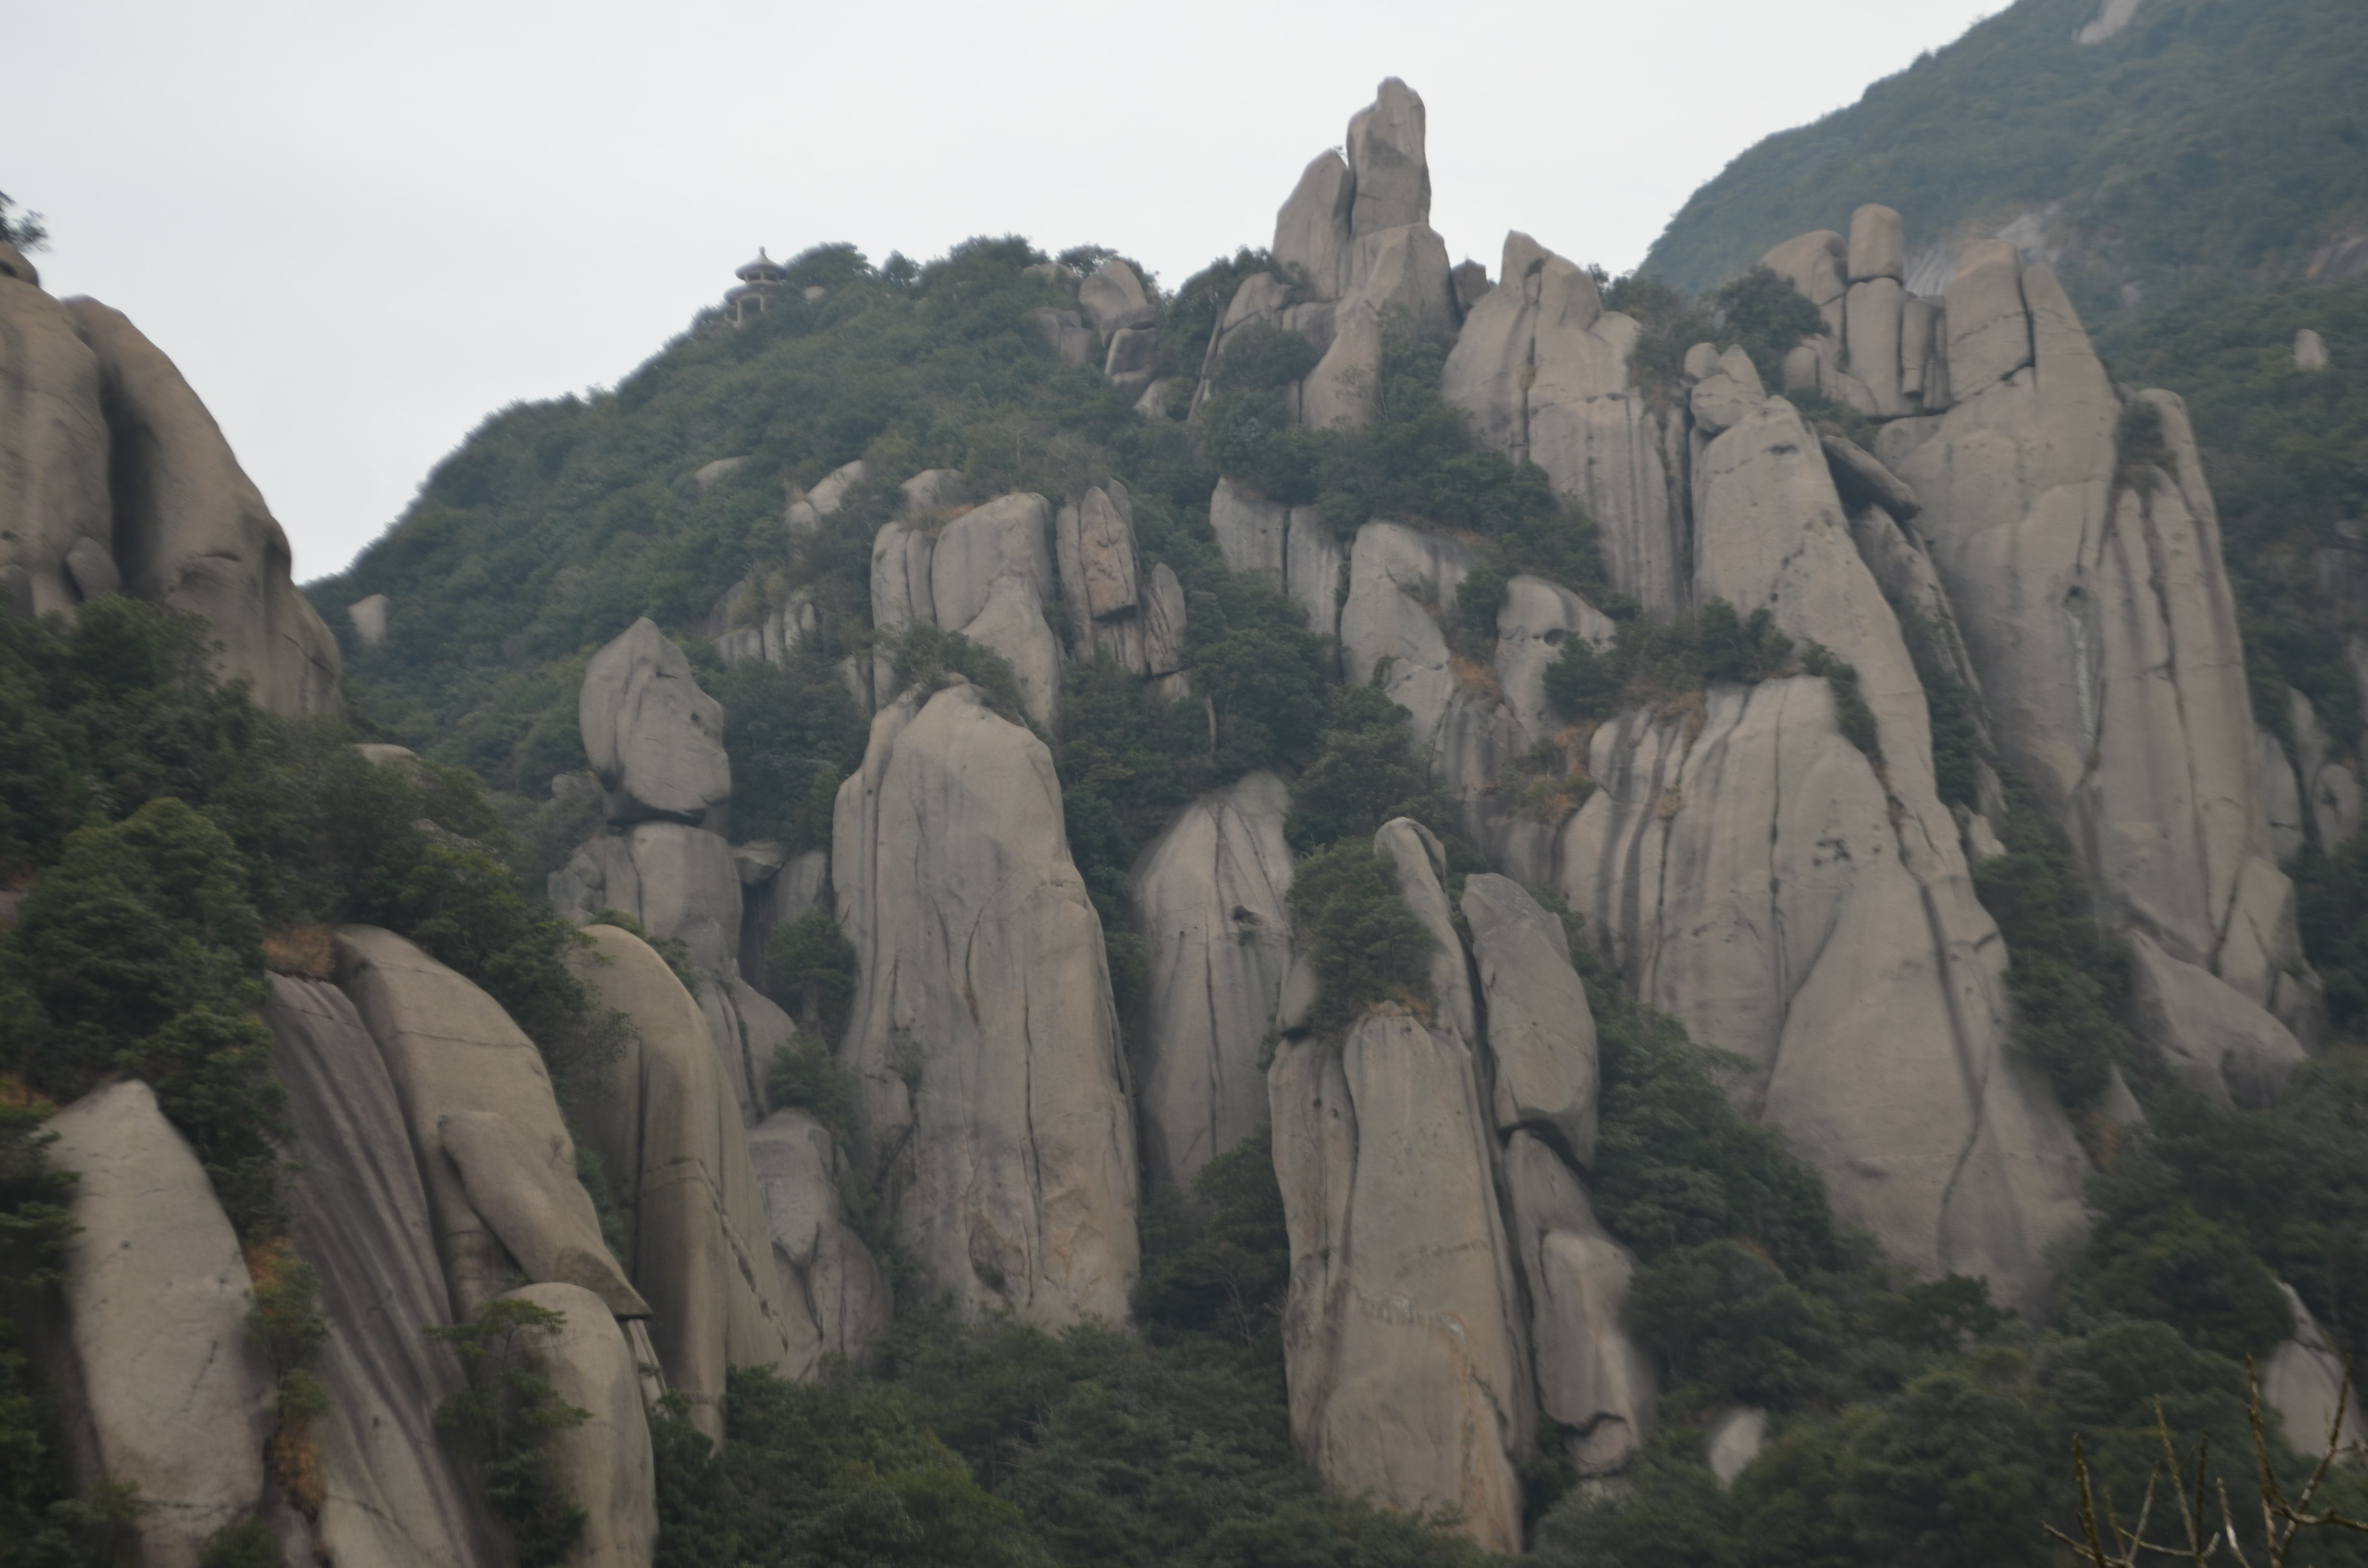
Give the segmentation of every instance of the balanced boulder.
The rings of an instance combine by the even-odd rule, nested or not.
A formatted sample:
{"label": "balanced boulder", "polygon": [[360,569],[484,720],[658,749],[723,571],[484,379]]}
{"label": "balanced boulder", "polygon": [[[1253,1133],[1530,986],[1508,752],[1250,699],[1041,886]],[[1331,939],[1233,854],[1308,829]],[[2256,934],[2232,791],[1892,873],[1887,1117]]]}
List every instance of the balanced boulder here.
{"label": "balanced boulder", "polygon": [[698,686],[685,653],[643,617],[596,653],[587,665],[579,698],[579,724],[587,759],[604,788],[604,808],[609,821],[622,824],[654,817],[692,822],[731,795],[730,766],[723,745],[723,707]]}

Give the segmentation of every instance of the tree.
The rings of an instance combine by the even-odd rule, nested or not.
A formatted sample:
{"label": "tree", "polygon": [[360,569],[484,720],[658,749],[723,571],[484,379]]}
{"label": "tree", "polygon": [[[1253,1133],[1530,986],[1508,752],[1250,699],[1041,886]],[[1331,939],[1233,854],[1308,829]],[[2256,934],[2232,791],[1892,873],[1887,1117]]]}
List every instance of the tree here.
{"label": "tree", "polygon": [[26,210],[21,216],[10,218],[10,210],[18,205],[4,192],[0,192],[0,243],[10,244],[21,252],[29,252],[44,248],[48,240],[48,233],[43,222],[43,214]]}

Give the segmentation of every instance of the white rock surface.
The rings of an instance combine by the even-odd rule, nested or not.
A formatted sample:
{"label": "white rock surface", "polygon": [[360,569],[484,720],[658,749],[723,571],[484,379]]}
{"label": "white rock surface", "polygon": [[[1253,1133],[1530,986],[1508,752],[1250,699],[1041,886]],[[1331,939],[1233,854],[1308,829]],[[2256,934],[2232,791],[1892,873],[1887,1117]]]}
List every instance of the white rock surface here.
{"label": "white rock surface", "polygon": [[1294,862],[1281,829],[1291,806],[1288,787],[1272,773],[1260,771],[1191,802],[1144,853],[1133,873],[1133,904],[1144,941],[1149,986],[1142,1042],[1136,1052],[1133,1095],[1140,1112],[1145,1169],[1153,1180],[1186,1185],[1206,1162],[1252,1135],[1269,1115],[1262,1062],[1292,952],[1286,903]]}
{"label": "white rock surface", "polygon": [[493,1568],[500,1560],[466,1475],[436,1430],[434,1412],[466,1381],[456,1356],[427,1333],[450,1324],[450,1306],[427,1203],[396,1094],[377,1047],[345,994],[329,984],[274,975],[263,1018],[273,1033],[273,1068],[284,1089],[299,1156],[288,1178],[297,1251],[319,1274],[321,1308],[329,1326],[318,1369],[329,1395],[328,1409],[309,1423],[320,1462],[321,1508],[313,1533],[335,1562],[359,1568]]}
{"label": "white rock surface", "polygon": [[1097,331],[1107,339],[1123,329],[1142,326],[1152,319],[1154,312],[1138,277],[1125,262],[1112,256],[1079,283],[1078,302]]}
{"label": "white rock surface", "polygon": [[[32,443],[70,461],[55,494],[70,510],[46,528],[74,530],[49,536],[70,548],[75,535],[108,540],[125,593],[206,619],[218,643],[214,666],[225,679],[248,678],[256,704],[288,718],[341,710],[342,660],[335,638],[292,580],[290,551],[284,531],[237,460],[213,418],[172,362],[119,312],[85,297],[63,307],[95,363],[106,425],[107,475],[113,518],[90,528],[77,523],[87,498],[85,449],[61,451],[48,443],[79,429],[78,413],[40,399],[22,410],[37,423]],[[63,392],[85,389],[85,361],[49,360],[45,368],[66,375]],[[7,565],[11,541],[0,540],[0,566]]]}
{"label": "white rock surface", "polygon": [[358,640],[367,647],[381,644],[386,640],[391,602],[386,595],[375,594],[357,601],[348,607],[347,612]]}
{"label": "white rock surface", "polygon": [[2316,329],[2305,328],[2298,331],[2294,344],[2293,356],[2295,369],[2307,371],[2327,369],[2332,361],[2323,336]]}
{"label": "white rock surface", "polygon": [[[1876,453],[1924,502],[1917,525],[1955,604],[2000,751],[2076,845],[2109,922],[2146,932],[2170,958],[2205,967],[2283,1018],[2302,1005],[2280,1005],[2281,976],[2304,974],[2289,886],[2271,860],[2270,806],[2216,517],[2181,404],[2167,393],[2142,392],[2138,417],[2159,422],[2159,441],[2124,464],[2115,444],[2123,406],[2053,274],[1998,242],[1975,247],[1951,290],[1949,326],[1955,404],[1941,417],[1895,421],[1882,430]],[[1984,368],[1975,375],[1958,362],[1968,341]]]}
{"label": "white rock surface", "polygon": [[1353,1024],[1344,1043],[1301,1038],[1281,1043],[1269,1078],[1276,1168],[1286,1211],[1292,1274],[1282,1325],[1292,1435],[1297,1450],[1338,1490],[1403,1510],[1459,1510],[1464,1533],[1490,1551],[1513,1551],[1521,1545],[1522,1494],[1515,1460],[1531,1443],[1534,1393],[1508,1244],[1495,1194],[1486,1121],[1467,1048],[1401,1010],[1383,1009]]}
{"label": "white rock surface", "polygon": [[1285,267],[1304,269],[1319,297],[1337,298],[1346,292],[1355,184],[1348,165],[1338,151],[1327,150],[1308,164],[1296,187],[1278,213],[1273,255]]}
{"label": "white rock surface", "polygon": [[1541,1411],[1570,1432],[1569,1451],[1582,1476],[1604,1475],[1622,1468],[1650,1434],[1657,1418],[1658,1372],[1656,1359],[1634,1336],[1628,1320],[1627,1296],[1634,1267],[1634,1258],[1602,1230],[1579,1182],[1555,1152],[1529,1131],[1518,1131],[1507,1142],[1503,1180],[1531,1312],[1531,1329]]}
{"label": "white rock surface", "polygon": [[71,610],[82,597],[66,567],[66,556],[78,540],[112,538],[113,505],[108,487],[109,435],[102,404],[99,363],[64,307],[7,263],[10,272],[0,276],[0,608],[28,616]]}
{"label": "white rock surface", "polygon": [[1583,1168],[1593,1165],[1598,1118],[1596,1035],[1587,994],[1571,961],[1564,926],[1517,883],[1501,875],[1477,874],[1467,879],[1460,907],[1471,930],[1471,948],[1486,1005],[1487,1046],[1493,1067],[1495,1128],[1502,1134],[1521,1127],[1547,1129],[1554,1143]]}
{"label": "white rock surface", "polygon": [[946,524],[937,537],[929,572],[930,619],[944,631],[963,631],[985,609],[993,584],[1013,574],[1029,580],[1041,605],[1053,602],[1058,589],[1050,547],[1051,506],[1043,496],[1031,494],[1011,494],[989,501]]}
{"label": "white rock surface", "polygon": [[776,1265],[781,1272],[798,1359],[792,1375],[810,1378],[831,1355],[860,1364],[890,1324],[893,1299],[888,1277],[848,1221],[841,1194],[846,1165],[830,1131],[803,1109],[779,1109],[750,1132],[748,1142]]}
{"label": "white rock surface", "polygon": [[859,460],[837,468],[807,492],[791,500],[784,513],[785,525],[791,532],[809,531],[817,527],[822,518],[834,515],[844,506],[848,493],[870,478],[869,465]]}
{"label": "white rock surface", "polygon": [[841,922],[860,958],[856,999],[843,1057],[860,1077],[864,1155],[890,1195],[896,1234],[930,1290],[948,1291],[965,1313],[1008,1310],[1026,1322],[1054,1328],[1094,1316],[1121,1323],[1137,1267],[1134,1131],[1121,1086],[1117,1028],[1099,923],[1068,853],[1053,761],[1042,741],[996,715],[967,683],[906,693],[875,717],[863,767],[837,794],[832,859]]}
{"label": "white rock surface", "polygon": [[[394,934],[365,925],[338,930],[338,982],[379,1047],[401,1105],[422,1177],[454,1317],[468,1317],[502,1289],[512,1268],[525,1263],[508,1246],[515,1240],[574,1284],[586,1286],[619,1316],[646,1316],[649,1310],[607,1250],[593,1204],[576,1178],[575,1145],[561,1118],[541,1052],[491,997]],[[444,1128],[455,1117],[468,1118],[477,1169],[468,1176],[447,1152]],[[480,1212],[474,1195],[500,1200],[501,1220]],[[505,1124],[508,1137],[496,1140],[476,1118]],[[514,1227],[528,1215],[539,1224],[534,1234]]]}
{"label": "white rock surface", "polygon": [[81,1490],[105,1480],[133,1484],[155,1508],[139,1521],[142,1562],[163,1568],[195,1568],[206,1539],[257,1507],[264,1491],[263,1448],[273,1424],[273,1380],[248,1330],[253,1290],[238,1242],[195,1154],[164,1117],[146,1084],[131,1079],[111,1084],[66,1107],[48,1122],[52,1164],[79,1176],[70,1207],[77,1230],[65,1244],[63,1297],[74,1364],[63,1379],[71,1455],[97,1471],[75,1477]]}
{"label": "white rock surface", "polygon": [[[2294,1451],[2312,1457],[2323,1452],[2331,1433],[2344,1448],[2368,1441],[2368,1418],[2363,1418],[2357,1390],[2346,1390],[2344,1357],[2291,1286],[2282,1280],[2277,1283],[2290,1315],[2290,1335],[2274,1347],[2260,1369],[2262,1399],[2283,1417],[2286,1441]],[[2337,1431],[2338,1406],[2342,1408],[2341,1427]]]}
{"label": "white rock surface", "polygon": [[1703,1460],[1723,1487],[1729,1487],[1763,1449],[1768,1438],[1769,1412],[1753,1406],[1734,1406],[1725,1409],[1711,1421],[1705,1434]]}
{"label": "white rock surface", "polygon": [[1587,767],[1600,788],[1561,832],[1562,890],[1644,1002],[1676,1016],[1698,1043],[1742,1055],[1756,1072],[1734,1091],[1744,1110],[1783,1126],[1799,1155],[1820,1172],[1839,1216],[1871,1231],[1891,1256],[1926,1272],[1986,1275],[1998,1299],[2031,1310],[2045,1299],[2049,1249],[2079,1229],[2086,1164],[2068,1122],[2036,1074],[2007,1049],[1999,945],[1965,883],[1952,824],[1945,844],[1905,845],[1918,820],[1900,816],[1865,758],[1840,735],[1826,683],[1805,676],[1711,689],[1694,737],[1686,720],[1631,710],[1595,730]]}
{"label": "white rock surface", "polygon": [[1524,747],[1555,735],[1563,724],[1545,696],[1544,672],[1561,658],[1570,638],[1576,637],[1601,650],[1613,642],[1616,624],[1576,593],[1540,577],[1519,574],[1508,580],[1506,599],[1497,615],[1497,644],[1494,666],[1500,689],[1520,732]]}
{"label": "white rock surface", "polygon": [[1853,284],[1877,279],[1900,280],[1905,275],[1905,236],[1901,215],[1892,208],[1872,203],[1861,206],[1853,212],[1847,253],[1848,279]]}
{"label": "white rock surface", "polygon": [[624,823],[655,816],[693,821],[731,794],[730,767],[723,744],[723,709],[697,685],[685,653],[643,617],[597,653],[587,665],[579,699],[579,726],[586,756],[604,790],[604,812],[610,822]]}
{"label": "white rock surface", "polygon": [[1345,146],[1355,186],[1350,228],[1352,236],[1361,237],[1402,226],[1428,223],[1431,196],[1426,148],[1426,110],[1421,98],[1399,78],[1390,77],[1380,83],[1375,102],[1350,119]]}
{"label": "white rock surface", "polygon": [[2140,1043],[2153,1051],[2174,1080],[2224,1107],[2260,1109],[2274,1104],[2293,1072],[2308,1058],[2290,1029],[2263,1008],[2204,970],[2171,958],[2141,931],[2128,937],[2132,955],[2131,1026]]}
{"label": "white rock surface", "polygon": [[618,1060],[605,1065],[598,1111],[584,1131],[599,1154],[624,1220],[626,1269],[653,1311],[649,1333],[670,1389],[686,1396],[692,1424],[721,1443],[725,1373],[731,1366],[766,1367],[794,1377],[812,1369],[812,1358],[786,1307],[739,1103],[716,1060],[705,1019],[692,996],[648,944],[619,927],[587,927],[591,948],[570,963],[598,1006],[623,1014],[634,1035]]}
{"label": "white rock surface", "polygon": [[1535,461],[1547,473],[1556,494],[1596,520],[1611,585],[1661,617],[1677,613],[1683,594],[1681,519],[1673,513],[1661,421],[1629,381],[1627,363],[1638,329],[1631,317],[1606,312],[1588,272],[1516,231],[1505,240],[1500,285],[1473,307],[1442,373],[1442,394],[1469,416],[1481,441],[1513,460]]}

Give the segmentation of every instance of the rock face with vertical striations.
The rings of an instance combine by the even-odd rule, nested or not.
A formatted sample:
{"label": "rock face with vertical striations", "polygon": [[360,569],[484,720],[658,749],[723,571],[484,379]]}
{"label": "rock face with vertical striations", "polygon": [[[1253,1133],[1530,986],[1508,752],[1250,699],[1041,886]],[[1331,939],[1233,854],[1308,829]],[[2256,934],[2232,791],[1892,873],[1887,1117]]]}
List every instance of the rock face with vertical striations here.
{"label": "rock face with vertical striations", "polygon": [[[1002,656],[1012,665],[1029,718],[1050,728],[1062,686],[1063,658],[1059,641],[1045,619],[1045,608],[1055,602],[1059,582],[1053,562],[1052,507],[1042,495],[1012,493],[962,513],[934,535],[919,523],[890,522],[875,538],[871,582],[873,626],[884,634],[920,623],[960,634]],[[875,653],[874,689],[883,702],[894,693],[893,656],[885,644]]]}
{"label": "rock face with vertical striations", "polygon": [[1403,818],[1383,825],[1374,844],[1410,906],[1442,946],[1433,954],[1434,1022],[1391,1003],[1367,1012],[1338,1040],[1303,1035],[1282,1040],[1268,1075],[1275,1165],[1286,1213],[1292,1271],[1282,1325],[1293,1439],[1302,1455],[1344,1493],[1368,1493],[1393,1508],[1460,1511],[1466,1534],[1491,1551],[1519,1550],[1523,1513],[1518,1467],[1534,1442],[1535,1392],[1514,1256],[1497,1203],[1491,1118],[1479,1091],[1474,1011],[1429,834]]}
{"label": "rock face with vertical striations", "polygon": [[1400,79],[1383,81],[1375,102],[1350,119],[1345,154],[1326,152],[1310,164],[1279,214],[1272,252],[1289,277],[1259,272],[1240,283],[1210,340],[1201,396],[1208,395],[1207,379],[1233,334],[1260,324],[1304,336],[1322,356],[1302,382],[1286,391],[1286,402],[1298,422],[1316,427],[1365,425],[1372,416],[1384,337],[1449,337],[1462,321],[1463,306],[1444,242],[1428,224],[1430,195],[1424,104]]}
{"label": "rock face with vertical striations", "polygon": [[1281,830],[1290,808],[1289,790],[1278,777],[1260,770],[1184,808],[1144,854],[1133,870],[1132,902],[1144,937],[1149,992],[1133,1084],[1141,1119],[1145,1170],[1154,1180],[1186,1185],[1203,1165],[1254,1133],[1269,1114],[1261,1062],[1292,956],[1287,897],[1293,859]]}
{"label": "rock face with vertical striations", "polygon": [[1481,441],[1515,461],[1532,461],[1544,471],[1557,495],[1596,520],[1610,583],[1657,616],[1674,615],[1684,604],[1682,516],[1673,510],[1664,421],[1631,381],[1628,360],[1640,330],[1632,317],[1605,312],[1592,275],[1516,231],[1505,241],[1500,285],[1479,301],[1461,330],[1442,377],[1442,394],[1469,416]]}
{"label": "rock face with vertical striations", "polygon": [[423,1179],[454,1317],[467,1317],[497,1293],[513,1268],[526,1268],[529,1278],[584,1286],[619,1316],[647,1317],[649,1311],[605,1245],[595,1208],[575,1176],[575,1154],[539,1051],[493,998],[403,938],[377,927],[349,925],[338,931],[338,982],[381,1051],[402,1108]]}
{"label": "rock face with vertical striations", "polygon": [[0,276],[0,572],[6,574],[0,608],[23,616],[68,609],[84,597],[67,567],[67,556],[85,540],[112,550],[114,518],[108,485],[109,436],[102,402],[100,366],[66,308],[25,277]]}
{"label": "rock face with vertical striations", "polygon": [[493,1568],[499,1559],[466,1474],[442,1442],[433,1417],[442,1402],[466,1386],[457,1357],[427,1335],[452,1321],[427,1202],[396,1093],[378,1048],[345,994],[324,983],[274,975],[264,1017],[273,1035],[273,1062],[302,1156],[289,1176],[297,1251],[319,1274],[321,1309],[329,1327],[319,1367],[329,1406],[311,1422],[320,1460],[321,1507],[313,1527],[317,1545],[336,1562],[359,1568]]}
{"label": "rock face with vertical striations", "polygon": [[842,784],[836,805],[832,862],[841,923],[859,957],[854,1011],[841,1055],[860,1079],[863,1154],[887,1195],[895,1232],[930,1290],[949,1292],[966,1314],[1008,1310],[1026,1322],[1053,1328],[1095,1316],[1122,1322],[1137,1266],[1134,1131],[1121,1085],[1117,1027],[1099,922],[1068,853],[1053,759],[1042,740],[991,710],[975,687],[959,682],[934,691],[914,687],[875,717],[862,769]]}
{"label": "rock face with vertical striations", "polygon": [[806,1338],[787,1307],[740,1105],[715,1059],[705,1019],[682,983],[649,946],[618,926],[594,926],[585,931],[592,945],[572,966],[598,1006],[617,1010],[632,1024],[633,1037],[618,1060],[603,1068],[603,1093],[585,1131],[598,1153],[622,1214],[626,1270],[652,1309],[650,1335],[671,1390],[686,1397],[693,1424],[720,1443],[726,1371],[733,1366],[764,1367],[793,1377],[812,1369]]}
{"label": "rock face with vertical striations", "polygon": [[77,1231],[67,1242],[63,1268],[71,1364],[61,1380],[70,1457],[82,1490],[106,1481],[133,1484],[154,1508],[139,1520],[142,1562],[165,1568],[196,1568],[206,1539],[257,1507],[264,1492],[263,1447],[272,1426],[273,1377],[247,1327],[254,1296],[238,1242],[194,1153],[164,1117],[149,1086],[135,1080],[111,1084],[71,1104],[49,1121],[51,1162],[78,1177],[70,1208]]}
{"label": "rock face with vertical striations", "polygon": [[2293,930],[2293,890],[2272,858],[2270,802],[2215,512],[2181,403],[2166,392],[2117,395],[2054,275],[2002,243],[1976,247],[1951,287],[1948,314],[1954,404],[1943,415],[1886,424],[1875,452],[1924,502],[1918,524],[1955,606],[2001,754],[2075,844],[2108,923],[2146,934],[2170,960],[2208,970],[2299,1034],[2315,1028],[2316,993]]}

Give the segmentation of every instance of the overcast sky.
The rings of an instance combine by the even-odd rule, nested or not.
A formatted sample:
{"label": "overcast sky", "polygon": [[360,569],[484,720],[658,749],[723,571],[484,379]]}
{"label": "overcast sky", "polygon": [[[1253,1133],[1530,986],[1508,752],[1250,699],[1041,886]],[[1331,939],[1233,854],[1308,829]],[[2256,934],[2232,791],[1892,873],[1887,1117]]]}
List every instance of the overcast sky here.
{"label": "overcast sky", "polygon": [[1049,251],[1096,241],[1139,256],[1171,288],[1216,254],[1270,240],[1274,209],[1385,74],[1403,75],[1428,102],[1435,224],[1454,254],[1495,265],[1505,230],[1519,226],[1572,258],[1629,269],[1691,191],[1758,138],[1854,101],[1866,85],[1956,37],[1999,0],[1694,0],[1687,6],[1600,0],[1121,5],[667,0],[406,0],[390,6],[304,0],[0,0],[0,189],[47,216],[52,246],[34,257],[53,294],[88,293],[125,311],[184,369],[291,535],[300,579],[336,572],[399,515],[427,471],[495,407],[617,381],[719,294],[760,244],[780,257],[824,240],[927,259],[972,233],[1020,232]]}

